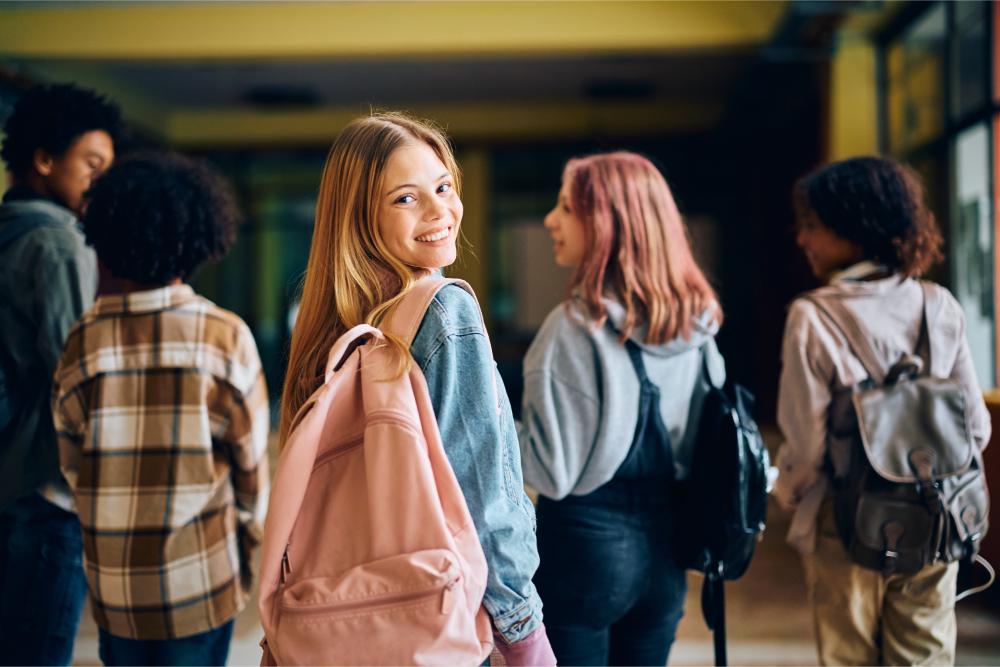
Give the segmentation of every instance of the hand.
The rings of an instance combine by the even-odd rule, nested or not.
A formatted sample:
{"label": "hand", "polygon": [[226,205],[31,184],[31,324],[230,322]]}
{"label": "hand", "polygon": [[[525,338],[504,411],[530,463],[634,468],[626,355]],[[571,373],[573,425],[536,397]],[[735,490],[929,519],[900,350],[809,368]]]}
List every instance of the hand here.
{"label": "hand", "polygon": [[504,659],[505,663],[511,667],[551,667],[557,664],[555,657],[545,631],[544,624],[540,624],[531,634],[521,640],[514,643],[509,643],[494,631],[495,644]]}

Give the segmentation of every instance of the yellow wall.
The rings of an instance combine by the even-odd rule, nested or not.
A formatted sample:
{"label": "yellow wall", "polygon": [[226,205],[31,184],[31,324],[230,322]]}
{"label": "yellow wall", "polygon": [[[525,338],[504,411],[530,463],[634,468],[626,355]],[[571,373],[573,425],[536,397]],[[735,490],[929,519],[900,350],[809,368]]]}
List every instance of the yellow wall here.
{"label": "yellow wall", "polygon": [[428,56],[525,55],[544,53],[646,52],[680,48],[733,48],[753,46],[767,40],[788,3],[784,1],[740,2],[647,2],[619,1],[575,2],[490,2],[398,2],[112,3],[66,3],[0,10],[0,54],[24,57],[83,59],[170,59]]}
{"label": "yellow wall", "polygon": [[461,278],[470,283],[484,310],[484,314],[488,312],[489,296],[488,291],[489,281],[488,228],[490,180],[490,162],[488,153],[481,149],[462,150],[456,157],[462,172],[462,199],[464,206],[464,213],[462,225],[462,241],[459,245],[459,256],[457,262],[447,270],[447,276]]}
{"label": "yellow wall", "polygon": [[830,78],[828,159],[834,161],[860,155],[873,154],[878,152],[877,82],[875,48],[871,41],[862,36],[842,38],[831,66]]}

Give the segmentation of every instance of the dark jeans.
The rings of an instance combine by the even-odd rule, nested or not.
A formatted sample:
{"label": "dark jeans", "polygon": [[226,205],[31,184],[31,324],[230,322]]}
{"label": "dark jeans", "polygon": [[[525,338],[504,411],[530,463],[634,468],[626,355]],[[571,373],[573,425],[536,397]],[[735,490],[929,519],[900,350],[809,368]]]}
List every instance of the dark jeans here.
{"label": "dark jeans", "polygon": [[120,665],[226,665],[235,621],[231,620],[221,626],[203,633],[182,638],[167,640],[136,640],[115,636],[100,628],[99,647],[100,657],[105,666]]}
{"label": "dark jeans", "polygon": [[544,605],[544,623],[559,665],[665,665],[683,609],[686,590],[685,572],[675,564],[670,548],[669,508],[662,504],[644,502],[641,494],[602,494],[600,489],[592,495],[555,501],[540,497],[537,508],[539,564],[535,582]]}
{"label": "dark jeans", "polygon": [[71,663],[74,643],[87,591],[86,581],[82,565],[82,539],[80,525],[76,515],[60,509],[37,494],[33,493],[17,500],[0,514],[0,665],[67,665]]}

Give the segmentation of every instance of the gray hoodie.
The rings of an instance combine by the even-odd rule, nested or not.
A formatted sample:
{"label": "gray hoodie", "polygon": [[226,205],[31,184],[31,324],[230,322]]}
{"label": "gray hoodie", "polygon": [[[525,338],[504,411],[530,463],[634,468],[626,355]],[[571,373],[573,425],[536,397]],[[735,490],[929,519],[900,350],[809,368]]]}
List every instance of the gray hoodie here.
{"label": "gray hoodie", "polygon": [[[560,305],[550,313],[528,351],[524,364],[524,403],[518,432],[525,482],[544,495],[553,499],[590,493],[610,480],[623,462],[632,442],[638,417],[639,383],[625,347],[618,340],[626,312],[618,302],[604,299],[609,318],[596,329],[578,302]],[[638,326],[630,336],[641,347],[648,376],[661,390],[661,417],[671,436],[678,479],[687,475],[696,434],[694,429],[707,388],[701,376],[703,348],[714,383],[721,384],[725,379],[725,364],[713,340],[717,327],[707,313],[694,323],[690,340],[680,337],[659,346],[642,343],[647,329]]]}

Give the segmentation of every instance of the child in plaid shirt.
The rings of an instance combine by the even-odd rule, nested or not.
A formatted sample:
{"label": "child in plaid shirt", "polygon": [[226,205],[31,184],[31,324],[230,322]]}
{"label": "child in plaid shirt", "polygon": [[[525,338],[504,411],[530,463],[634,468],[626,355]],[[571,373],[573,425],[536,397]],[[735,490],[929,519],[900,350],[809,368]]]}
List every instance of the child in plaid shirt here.
{"label": "child in plaid shirt", "polygon": [[241,319],[197,295],[185,282],[204,261],[220,259],[234,242],[237,217],[232,200],[221,180],[207,169],[177,155],[139,155],[120,161],[91,189],[84,227],[88,242],[94,245],[106,279],[102,294],[70,332],[55,378],[53,406],[63,472],[72,487],[83,532],[85,570],[95,619],[100,628],[100,654],[104,664],[225,664],[235,616],[245,604],[251,584],[249,555],[257,543],[266,502],[268,402],[259,356],[249,329]]}

